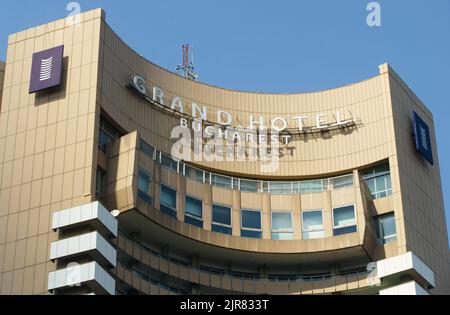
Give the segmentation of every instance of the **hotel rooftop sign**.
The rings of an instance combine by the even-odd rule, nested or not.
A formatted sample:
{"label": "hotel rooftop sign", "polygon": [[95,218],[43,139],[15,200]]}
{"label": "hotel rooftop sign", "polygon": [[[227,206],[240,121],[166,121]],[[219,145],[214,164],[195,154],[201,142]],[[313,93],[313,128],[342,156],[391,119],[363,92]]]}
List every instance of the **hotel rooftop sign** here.
{"label": "hotel rooftop sign", "polygon": [[191,103],[191,113],[185,113],[185,105],[179,96],[175,96],[170,100],[170,104],[166,104],[167,101],[164,90],[155,86],[151,87],[152,96],[149,96],[147,85],[145,79],[136,75],[131,77],[130,83],[127,85],[146,101],[163,109],[177,113],[181,116],[180,125],[186,126],[192,123],[192,127],[194,130],[200,121],[206,129],[213,126],[224,126],[231,127],[237,130],[264,130],[269,129],[279,133],[300,134],[319,132],[324,132],[337,129],[353,127],[359,124],[361,124],[359,120],[355,120],[351,112],[344,114],[340,111],[336,111],[331,119],[327,114],[319,113],[313,116],[300,115],[295,115],[292,117],[274,117],[267,121],[261,116],[249,115],[248,126],[238,126],[234,125],[237,120],[233,118],[231,114],[224,110],[217,110],[214,121],[207,120],[208,109],[195,103]]}

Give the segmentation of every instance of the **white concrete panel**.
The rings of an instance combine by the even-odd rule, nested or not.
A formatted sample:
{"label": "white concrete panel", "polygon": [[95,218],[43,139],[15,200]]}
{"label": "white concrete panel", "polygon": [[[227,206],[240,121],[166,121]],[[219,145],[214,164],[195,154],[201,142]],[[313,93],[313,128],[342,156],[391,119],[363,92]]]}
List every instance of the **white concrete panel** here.
{"label": "white concrete panel", "polygon": [[412,252],[409,252],[402,255],[397,256],[381,260],[377,262],[377,277],[382,278],[389,276],[394,275],[398,273],[409,271],[415,271],[423,278],[433,287],[435,287],[435,283],[434,274],[432,270],[424,263]]}
{"label": "white concrete panel", "polygon": [[95,220],[97,220],[101,223],[115,236],[117,236],[118,228],[118,224],[117,219],[113,217],[109,211],[100,203],[97,201],[95,202],[59,211],[53,214],[52,227],[54,230],[72,226],[73,225]]}
{"label": "white concrete panel", "polygon": [[385,289],[380,291],[379,295],[429,295],[429,293],[425,290],[418,284],[414,281],[404,283],[396,286]]}
{"label": "white concrete panel", "polygon": [[107,292],[113,296],[115,293],[115,279],[108,273],[96,262],[91,262],[82,265],[78,265],[59,270],[49,273],[48,278],[48,290],[80,285],[89,281],[95,281],[99,285]]}
{"label": "white concrete panel", "polygon": [[52,242],[50,250],[50,259],[52,260],[85,253],[89,251],[95,250],[105,258],[109,263],[115,267],[116,263],[117,253],[115,248],[107,242],[107,240],[97,232],[93,232],[86,234]]}

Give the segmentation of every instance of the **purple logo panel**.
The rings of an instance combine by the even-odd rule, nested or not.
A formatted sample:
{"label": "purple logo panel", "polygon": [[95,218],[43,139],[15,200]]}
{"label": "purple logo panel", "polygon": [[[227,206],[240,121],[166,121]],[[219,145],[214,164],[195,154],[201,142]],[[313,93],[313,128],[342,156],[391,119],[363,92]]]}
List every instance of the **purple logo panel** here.
{"label": "purple logo panel", "polygon": [[62,63],[63,59],[64,45],[56,47],[44,51],[38,52],[33,54],[32,63],[32,67],[29,92],[31,94],[46,89],[60,85],[61,83]]}

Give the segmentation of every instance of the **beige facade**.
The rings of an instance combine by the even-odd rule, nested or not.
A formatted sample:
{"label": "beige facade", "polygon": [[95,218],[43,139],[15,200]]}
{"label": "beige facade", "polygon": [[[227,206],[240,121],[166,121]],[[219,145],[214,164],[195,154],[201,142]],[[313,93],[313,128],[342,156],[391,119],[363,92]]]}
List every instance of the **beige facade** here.
{"label": "beige facade", "polygon": [[[188,80],[152,64],[130,49],[106,24],[104,12],[100,9],[80,14],[80,24],[71,26],[63,19],[9,36],[0,121],[0,294],[25,294],[64,293],[66,289],[48,284],[53,273],[63,270],[73,261],[85,263],[98,256],[73,254],[50,260],[52,244],[92,229],[78,224],[69,229],[55,228],[54,215],[64,209],[75,208],[100,200],[109,211],[116,210],[119,235],[106,237],[117,251],[117,266],[99,263],[116,282],[115,292],[151,294],[190,293],[197,294],[250,293],[286,294],[376,293],[392,284],[393,278],[381,281],[381,287],[370,285],[365,269],[368,263],[413,253],[434,273],[435,284],[412,272],[403,273],[401,279],[412,279],[434,294],[450,293],[450,259],[438,160],[432,166],[424,161],[415,150],[411,129],[412,112],[416,111],[434,131],[432,114],[387,64],[381,65],[379,75],[358,83],[325,91],[282,95],[232,91]],[[278,169],[271,173],[262,172],[261,161],[177,162],[170,157],[173,141],[170,133],[184,115],[169,108],[175,96],[179,96],[189,117],[195,104],[207,107],[206,120],[217,121],[217,111],[226,111],[233,119],[233,124],[246,126],[261,117],[267,126],[275,117],[284,117],[292,130],[299,129],[294,117],[303,116],[305,129],[283,146]],[[63,82],[59,88],[28,94],[32,53],[64,44]],[[258,210],[261,224],[256,237],[243,237],[243,209]],[[393,215],[395,230],[394,239],[380,241],[376,224],[383,215]],[[201,228],[187,223],[186,196],[201,201]],[[321,212],[320,238],[310,238],[306,228],[305,212]],[[340,234],[338,210],[354,209],[352,229]],[[213,209],[219,205],[229,210],[230,221],[219,234]],[[148,99],[128,88],[134,74],[145,79]],[[279,232],[275,227],[275,213],[290,213],[290,229]],[[167,192],[173,192],[173,217],[165,213]],[[148,175],[147,190],[142,196],[141,172]],[[338,119],[352,120],[353,124],[330,127]],[[383,189],[374,192],[370,183],[383,181]],[[159,97],[152,87],[164,90],[164,98]],[[277,235],[287,234],[291,240],[277,240]],[[112,137],[111,141],[104,142],[105,133]],[[372,178],[367,175],[372,169],[377,176]],[[376,171],[379,166],[386,167],[381,174]],[[434,135],[431,145],[437,153]]]}
{"label": "beige facade", "polygon": [[1,109],[2,96],[4,76],[5,69],[5,65],[4,63],[0,61],[0,111]]}

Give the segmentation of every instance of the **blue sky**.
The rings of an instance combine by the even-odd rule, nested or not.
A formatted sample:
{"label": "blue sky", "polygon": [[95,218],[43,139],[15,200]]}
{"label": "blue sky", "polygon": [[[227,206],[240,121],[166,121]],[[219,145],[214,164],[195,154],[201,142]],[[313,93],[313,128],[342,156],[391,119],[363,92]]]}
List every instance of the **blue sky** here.
{"label": "blue sky", "polygon": [[[106,9],[108,24],[133,48],[148,59],[172,71],[181,60],[181,44],[191,43],[195,50],[195,60],[201,81],[227,88],[265,92],[303,92],[325,89],[352,83],[376,75],[380,63],[389,62],[429,108],[434,114],[447,215],[447,225],[450,226],[450,148],[447,138],[450,132],[450,0],[425,1],[421,0],[380,0],[382,11],[381,28],[369,28],[366,23],[366,7],[370,0],[349,0],[343,1],[321,0],[290,1],[238,0],[215,1],[207,0],[163,0],[159,1],[137,0],[119,1],[115,0],[79,1],[83,11],[99,7]],[[65,7],[69,1],[39,0],[22,0],[2,2],[2,18],[0,22],[0,59],[5,60],[7,38],[8,34],[64,17],[68,14]]]}

